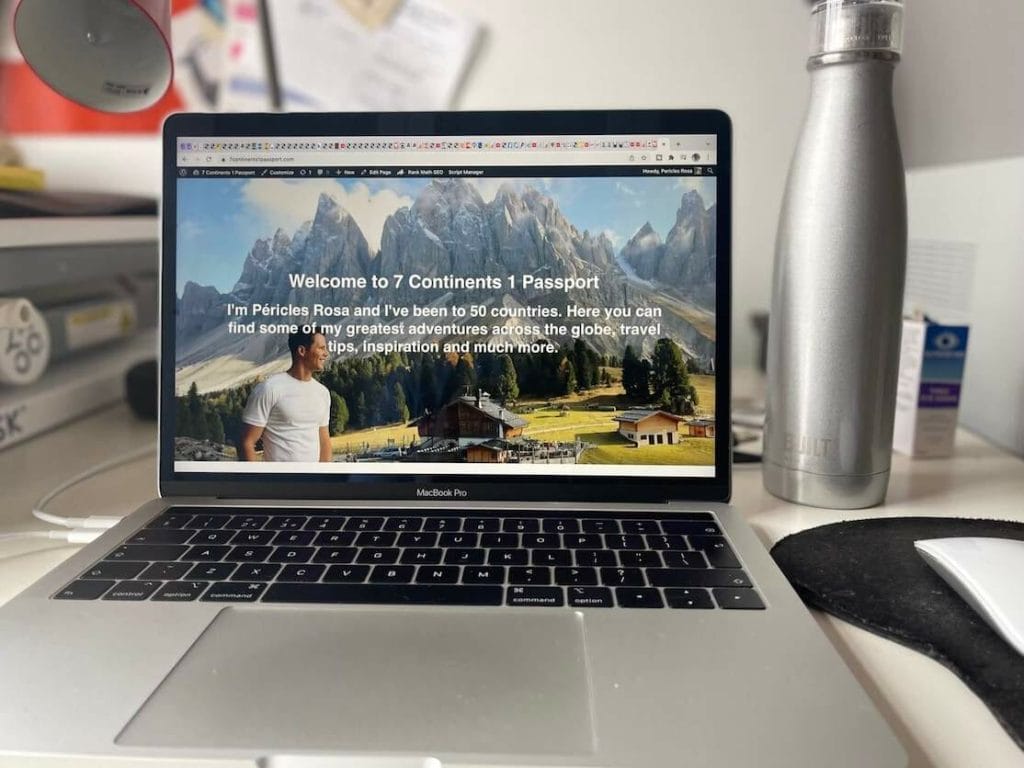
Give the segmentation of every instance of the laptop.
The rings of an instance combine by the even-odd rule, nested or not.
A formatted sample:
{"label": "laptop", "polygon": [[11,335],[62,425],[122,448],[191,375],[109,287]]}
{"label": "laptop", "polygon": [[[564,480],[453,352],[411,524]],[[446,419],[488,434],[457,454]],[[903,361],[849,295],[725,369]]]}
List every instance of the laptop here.
{"label": "laptop", "polygon": [[718,110],[174,116],[164,124],[159,498],[145,505],[0,609],[0,751],[165,759],[219,758],[270,766],[591,766],[645,768],[673,765],[878,766],[906,764],[900,746],[737,511],[730,507],[729,345],[732,169],[730,119]]}

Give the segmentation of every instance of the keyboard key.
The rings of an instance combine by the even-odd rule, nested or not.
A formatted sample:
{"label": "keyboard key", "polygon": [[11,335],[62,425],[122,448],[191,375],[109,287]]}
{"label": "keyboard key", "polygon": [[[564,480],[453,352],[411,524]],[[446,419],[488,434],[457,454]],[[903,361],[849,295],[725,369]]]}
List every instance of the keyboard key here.
{"label": "keyboard key", "polygon": [[187,522],[193,517],[193,513],[177,512],[167,512],[157,517],[148,524],[146,528],[166,528],[177,529],[184,528]]}
{"label": "keyboard key", "polygon": [[663,532],[667,534],[696,535],[712,535],[721,536],[721,531],[717,524],[713,522],[686,521],[674,520],[662,520],[662,526]]}
{"label": "keyboard key", "polygon": [[356,556],[358,550],[352,547],[323,547],[318,549],[313,558],[313,562],[318,563],[352,563]]}
{"label": "keyboard key", "polygon": [[486,554],[485,550],[481,549],[450,549],[445,552],[444,561],[446,564],[459,565],[480,565],[485,562]]}
{"label": "keyboard key", "polygon": [[318,581],[324,573],[326,569],[326,565],[306,564],[300,565],[286,565],[282,570],[278,578],[281,581],[288,581],[313,582]]}
{"label": "keyboard key", "polygon": [[609,550],[576,550],[575,555],[577,565],[590,567],[613,566],[617,565],[617,559],[614,552]]}
{"label": "keyboard key", "polygon": [[475,532],[479,533],[490,532],[497,532],[500,528],[500,521],[496,518],[468,518],[464,521],[463,530],[467,532]]}
{"label": "keyboard key", "polygon": [[439,534],[435,533],[411,532],[399,534],[397,542],[398,547],[428,548],[437,547]]}
{"label": "keyboard key", "polygon": [[116,583],[112,580],[79,580],[71,583],[54,595],[54,599],[87,600],[92,600],[97,599],[101,596]]}
{"label": "keyboard key", "polygon": [[131,544],[184,544],[195,535],[195,531],[172,528],[144,528],[128,539],[126,543]]}
{"label": "keyboard key", "polygon": [[702,552],[692,551],[666,551],[662,553],[665,566],[671,568],[696,568],[703,569],[708,567]]}
{"label": "keyboard key", "polygon": [[508,518],[503,521],[502,531],[513,533],[532,533],[539,532],[540,528],[539,520],[526,518]]}
{"label": "keyboard key", "polygon": [[353,544],[357,535],[353,532],[345,531],[331,532],[325,531],[316,535],[313,544],[319,547],[347,547]]}
{"label": "keyboard key", "polygon": [[370,531],[379,531],[383,526],[384,522],[384,518],[380,517],[355,517],[349,519],[344,526],[344,530],[361,532]]}
{"label": "keyboard key", "polygon": [[306,546],[312,543],[316,534],[311,531],[282,531],[276,534],[272,543],[278,546]]}
{"label": "keyboard key", "polygon": [[454,584],[458,582],[459,578],[459,568],[455,566],[423,566],[418,569],[415,582],[425,584]]}
{"label": "keyboard key", "polygon": [[396,548],[369,548],[365,549],[361,549],[357,557],[357,562],[376,565],[385,564],[393,564],[397,562],[400,551]]}
{"label": "keyboard key", "polygon": [[712,590],[717,603],[723,609],[763,610],[765,606],[758,594],[753,589],[729,588],[717,588]]}
{"label": "keyboard key", "polygon": [[277,547],[273,552],[269,558],[270,562],[285,563],[304,563],[309,561],[312,557],[315,551],[314,547]]}
{"label": "keyboard key", "polygon": [[112,579],[116,580],[133,579],[148,566],[148,563],[123,561],[100,561],[79,577],[85,579]]}
{"label": "keyboard key", "polygon": [[541,533],[543,534],[524,534],[522,538],[522,546],[533,549],[556,549],[561,548],[561,536],[557,534]]}
{"label": "keyboard key", "polygon": [[595,585],[598,583],[597,572],[594,568],[567,568],[561,567],[555,569],[555,580],[557,584],[578,586],[583,585]]}
{"label": "keyboard key", "polygon": [[193,563],[181,562],[160,562],[152,564],[144,571],[140,574],[140,578],[144,580],[171,581],[175,581],[183,579],[186,573],[193,567]]}
{"label": "keyboard key", "polygon": [[724,537],[718,536],[703,536],[691,535],[689,539],[693,549],[702,551],[712,567],[717,568],[741,568],[740,562]]}
{"label": "keyboard key", "polygon": [[661,528],[658,520],[623,520],[621,523],[621,529],[623,533],[630,534],[657,534],[661,533]]}
{"label": "keyboard key", "polygon": [[119,547],[105,557],[109,560],[146,561],[167,561],[181,559],[181,555],[188,551],[188,547],[183,545],[136,545],[128,544]]}
{"label": "keyboard key", "polygon": [[480,540],[480,546],[486,548],[515,548],[520,546],[520,538],[519,534],[513,533],[486,533],[481,535]]}
{"label": "keyboard key", "polygon": [[[182,555],[181,559],[196,562],[217,562],[223,560],[232,549],[227,546],[204,546],[194,546],[189,549]],[[170,558],[156,558],[159,559],[172,559]]]}
{"label": "keyboard key", "polygon": [[600,535],[596,534],[568,534],[563,537],[564,547],[572,549],[602,549],[604,545]]}
{"label": "keyboard key", "polygon": [[502,550],[496,549],[489,552],[488,563],[492,565],[515,566],[522,566],[527,564],[528,560],[528,550]]}
{"label": "keyboard key", "polygon": [[713,609],[714,605],[707,590],[698,588],[688,589],[668,588],[664,590],[666,600],[670,608],[679,609]]}
{"label": "keyboard key", "polygon": [[624,567],[662,567],[662,562],[659,553],[655,551],[638,551],[620,550],[618,553],[620,564]]}
{"label": "keyboard key", "polygon": [[643,573],[640,569],[620,568],[600,568],[602,584],[609,586],[623,587],[642,586],[646,584]]}
{"label": "keyboard key", "polygon": [[241,564],[238,568],[230,577],[230,581],[271,581],[280,569],[281,565],[264,563],[258,563],[256,564]]}
{"label": "keyboard key", "polygon": [[274,530],[301,530],[307,521],[307,517],[291,516],[277,516],[270,519],[266,526],[267,529]]}
{"label": "keyboard key", "polygon": [[614,607],[611,590],[604,587],[584,587],[574,586],[567,590],[568,593],[569,605],[575,607]]}
{"label": "keyboard key", "polygon": [[418,517],[404,517],[400,518],[389,518],[384,525],[384,531],[394,531],[398,532],[411,531],[417,531],[421,530],[424,520]]}
{"label": "keyboard key", "polygon": [[201,563],[195,565],[186,575],[186,580],[194,580],[217,581],[226,580],[237,567],[236,563]]}
{"label": "keyboard key", "polygon": [[[441,533],[439,540],[439,545],[443,547],[466,548],[473,548],[479,546],[480,534],[459,532],[457,533]],[[484,534],[488,536],[497,535],[499,534]]]}
{"label": "keyboard key", "polygon": [[544,519],[542,526],[543,531],[547,533],[575,533],[580,531],[580,524],[578,520],[572,519]]}
{"label": "keyboard key", "polygon": [[166,583],[153,595],[152,600],[157,601],[176,601],[181,602],[196,600],[208,586],[208,582],[196,581],[170,581]]}
{"label": "keyboard key", "polygon": [[678,535],[658,534],[660,535],[646,535],[645,539],[649,548],[656,550],[689,550],[690,548],[685,537]]}
{"label": "keyboard key", "polygon": [[531,562],[534,565],[551,566],[571,566],[573,561],[572,552],[568,550],[553,550],[544,549],[531,551]]}
{"label": "keyboard key", "polygon": [[109,600],[138,601],[145,600],[153,594],[162,584],[162,582],[148,581],[123,581],[119,582],[111,589],[103,595],[102,600]]}
{"label": "keyboard key", "polygon": [[201,598],[202,601],[219,602],[255,602],[265,590],[267,585],[263,583],[229,582],[223,582],[212,585]]}
{"label": "keyboard key", "polygon": [[220,514],[205,514],[203,515],[197,515],[188,522],[187,527],[193,529],[218,529],[223,527],[229,522],[230,518],[228,515]]}
{"label": "keyboard key", "polygon": [[396,565],[381,565],[373,568],[369,577],[369,582],[382,583],[406,583],[411,582],[415,571],[414,566]]}
{"label": "keyboard key", "polygon": [[620,532],[620,527],[618,521],[611,519],[585,519],[580,522],[583,533],[606,534]]}
{"label": "keyboard key", "polygon": [[237,562],[264,562],[270,555],[273,550],[271,546],[255,546],[251,547],[239,546],[232,549],[226,557],[226,561]]}
{"label": "keyboard key", "polygon": [[513,586],[507,588],[506,603],[511,606],[547,606],[558,607],[564,605],[564,592],[562,588],[555,587]]}
{"label": "keyboard key", "polygon": [[421,565],[433,565],[441,562],[443,550],[436,548],[418,549],[420,548],[411,548],[406,550],[402,553],[401,560],[402,564]]}
{"label": "keyboard key", "polygon": [[658,590],[649,588],[627,588],[623,587],[615,590],[616,599],[619,606],[626,608],[664,608],[664,602]]}
{"label": "keyboard key", "polygon": [[610,549],[629,550],[640,550],[645,549],[645,542],[642,536],[634,534],[630,535],[624,534],[613,534],[609,535],[605,535],[605,546]]}
{"label": "keyboard key", "polygon": [[509,583],[514,584],[537,585],[547,585],[552,583],[551,569],[543,567],[513,567],[509,569]]}
{"label": "keyboard key", "polygon": [[202,530],[195,533],[188,543],[195,546],[208,545],[220,545],[229,543],[237,532],[225,529],[219,529],[217,530]]}
{"label": "keyboard key", "polygon": [[673,587],[751,587],[751,583],[743,571],[735,569],[674,569],[649,569],[645,572],[652,586]]}
{"label": "keyboard key", "polygon": [[361,547],[393,547],[397,538],[397,533],[389,532],[364,532],[357,535],[355,545]]}
{"label": "keyboard key", "polygon": [[503,584],[505,580],[505,568],[500,566],[482,566],[480,567],[467,567],[463,569],[463,582],[467,584]]}
{"label": "keyboard key", "polygon": [[305,584],[274,582],[268,590],[262,602],[365,604],[436,605],[500,605],[502,601],[503,587],[487,585],[392,584]]}
{"label": "keyboard key", "polygon": [[345,523],[347,518],[340,516],[314,516],[309,518],[304,526],[305,531],[327,532],[340,531]]}
{"label": "keyboard key", "polygon": [[461,530],[461,518],[439,517],[436,518],[426,518],[423,528],[424,531],[445,532]]}
{"label": "keyboard key", "polygon": [[231,541],[232,544],[253,546],[270,544],[276,534],[272,531],[268,530],[243,530],[236,532]]}
{"label": "keyboard key", "polygon": [[263,528],[269,518],[264,515],[238,515],[231,518],[226,527],[232,530],[242,531],[243,530],[258,530]]}
{"label": "keyboard key", "polygon": [[323,582],[338,582],[357,583],[365,581],[370,572],[370,567],[363,565],[337,565],[329,567],[323,578]]}

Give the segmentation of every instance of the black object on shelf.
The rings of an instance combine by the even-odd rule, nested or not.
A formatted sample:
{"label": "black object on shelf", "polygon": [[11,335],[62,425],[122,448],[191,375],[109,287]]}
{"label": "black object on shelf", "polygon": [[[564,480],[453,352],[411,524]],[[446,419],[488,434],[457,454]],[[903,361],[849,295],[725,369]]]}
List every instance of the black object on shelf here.
{"label": "black object on shelf", "polygon": [[126,397],[129,405],[134,413],[140,418],[146,420],[156,421],[158,413],[158,374],[157,361],[153,359],[139,363],[130,368],[125,376]]}

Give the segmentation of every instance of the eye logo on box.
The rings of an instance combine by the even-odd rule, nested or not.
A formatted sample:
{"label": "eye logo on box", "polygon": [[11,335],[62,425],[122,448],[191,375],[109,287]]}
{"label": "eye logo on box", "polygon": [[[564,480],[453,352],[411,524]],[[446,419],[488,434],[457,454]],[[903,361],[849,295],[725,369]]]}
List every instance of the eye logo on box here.
{"label": "eye logo on box", "polygon": [[958,334],[949,332],[945,332],[935,336],[933,341],[935,348],[945,351],[949,351],[957,349],[960,345],[960,339]]}

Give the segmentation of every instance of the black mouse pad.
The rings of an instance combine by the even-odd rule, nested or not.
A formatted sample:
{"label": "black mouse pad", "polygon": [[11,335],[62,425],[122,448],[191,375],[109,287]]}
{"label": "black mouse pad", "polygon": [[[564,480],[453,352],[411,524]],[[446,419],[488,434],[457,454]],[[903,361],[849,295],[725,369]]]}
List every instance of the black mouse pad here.
{"label": "black mouse pad", "polygon": [[984,702],[1018,745],[1024,748],[1024,658],[999,636],[920,558],[912,543],[920,539],[975,536],[1024,539],[1024,524],[994,520],[914,517],[851,521],[814,528],[783,538],[770,552],[806,604],[926,654],[955,672]]}

